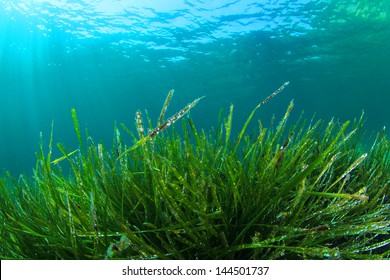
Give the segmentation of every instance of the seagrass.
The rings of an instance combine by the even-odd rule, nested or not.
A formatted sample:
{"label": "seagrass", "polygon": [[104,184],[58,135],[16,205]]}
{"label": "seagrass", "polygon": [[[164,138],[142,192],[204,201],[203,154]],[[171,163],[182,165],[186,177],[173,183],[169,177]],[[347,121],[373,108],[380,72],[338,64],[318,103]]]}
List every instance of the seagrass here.
{"label": "seagrass", "polygon": [[[136,114],[135,133],[123,125],[119,128],[115,126],[112,144],[97,143],[87,134],[82,134],[76,112],[73,108],[71,112],[79,147],[68,147],[63,144],[52,145],[54,126],[47,147],[40,143],[33,175],[15,178],[6,172],[0,179],[0,259],[390,259],[390,208],[389,199],[390,165],[389,144],[385,130],[378,132],[369,148],[362,144],[364,116],[341,124],[334,120],[327,121],[301,118],[293,124],[288,124],[293,102],[289,104],[283,118],[275,126],[275,120],[266,128],[261,121],[252,133],[247,132],[257,110],[287,87],[287,82],[253,109],[237,136],[233,132],[233,104],[226,117],[221,110],[218,126],[207,132],[197,129],[194,120],[182,117],[201,100],[197,99],[169,118],[165,116],[173,91],[168,94],[156,124],[147,134],[144,129],[144,118],[138,110]],[[63,156],[52,159],[53,149],[59,149]]]}

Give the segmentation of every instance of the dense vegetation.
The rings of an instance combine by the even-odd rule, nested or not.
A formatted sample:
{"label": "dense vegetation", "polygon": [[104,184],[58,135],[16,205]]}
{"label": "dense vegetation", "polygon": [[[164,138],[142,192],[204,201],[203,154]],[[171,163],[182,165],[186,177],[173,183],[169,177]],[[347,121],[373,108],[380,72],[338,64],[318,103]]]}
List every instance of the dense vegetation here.
{"label": "dense vegetation", "polygon": [[[68,150],[63,144],[56,145],[65,156],[52,160],[52,140],[47,148],[41,144],[33,177],[16,179],[9,175],[0,180],[0,238],[1,242],[0,255],[2,259],[275,259],[385,259],[390,257],[390,207],[388,186],[390,181],[389,143],[384,132],[380,132],[369,150],[363,152],[359,145],[362,134],[363,117],[351,123],[340,124],[333,120],[329,122],[300,120],[292,126],[286,125],[293,103],[289,106],[283,120],[265,129],[260,122],[255,136],[249,136],[246,130],[256,110],[282,90],[287,83],[258,105],[250,115],[237,137],[231,135],[233,105],[225,118],[220,114],[220,126],[207,133],[197,129],[190,118],[178,120],[198,103],[198,99],[164,122],[164,115],[173,92],[169,93],[156,127],[146,134],[141,113],[137,112],[137,136],[125,127],[115,128],[112,146],[108,147],[101,143],[96,144],[88,135],[84,138],[80,131],[76,111],[71,111],[80,148]],[[129,137],[120,135],[123,130],[134,139],[134,144],[128,147]]]}

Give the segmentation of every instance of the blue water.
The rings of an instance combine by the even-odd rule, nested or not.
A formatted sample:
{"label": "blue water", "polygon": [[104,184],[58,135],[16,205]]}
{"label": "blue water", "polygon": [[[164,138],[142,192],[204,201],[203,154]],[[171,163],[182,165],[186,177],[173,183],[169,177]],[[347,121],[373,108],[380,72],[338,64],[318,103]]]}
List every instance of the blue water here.
{"label": "blue water", "polygon": [[77,147],[77,139],[74,132],[70,110],[76,108],[82,130],[88,129],[89,133],[96,141],[101,140],[109,146],[112,140],[114,121],[134,127],[134,114],[137,109],[146,109],[155,123],[168,91],[173,88],[175,93],[167,115],[171,115],[196,98],[206,95],[190,113],[198,128],[210,129],[217,121],[220,107],[227,113],[230,104],[235,104],[234,123],[236,131],[257,103],[261,101],[286,81],[291,81],[287,89],[263,107],[256,115],[266,126],[273,115],[278,119],[284,114],[290,100],[294,99],[292,122],[304,111],[306,117],[316,116],[328,121],[333,117],[342,121],[359,117],[365,111],[367,132],[372,133],[390,125],[390,1],[283,1],[279,0],[267,1],[136,0],[120,1],[109,0],[93,1],[45,1],[41,0],[7,1],[0,0],[0,173],[9,170],[12,174],[29,173],[34,169],[41,132],[44,144],[47,148],[52,121],[54,121],[54,142],[62,142],[71,150]]}

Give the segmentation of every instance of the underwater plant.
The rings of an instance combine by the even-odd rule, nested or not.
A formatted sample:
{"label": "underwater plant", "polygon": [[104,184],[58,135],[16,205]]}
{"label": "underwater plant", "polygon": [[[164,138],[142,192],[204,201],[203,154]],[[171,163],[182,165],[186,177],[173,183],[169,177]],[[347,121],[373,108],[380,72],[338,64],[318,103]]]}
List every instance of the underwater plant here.
{"label": "underwater plant", "polygon": [[[115,126],[112,145],[108,147],[81,135],[76,110],[71,111],[79,147],[70,151],[62,144],[56,144],[64,156],[52,160],[52,131],[47,154],[41,142],[33,177],[14,178],[9,174],[0,180],[0,221],[1,259],[388,259],[390,255],[390,218],[389,187],[390,177],[389,142],[384,131],[379,132],[369,151],[362,151],[360,145],[364,117],[340,125],[334,119],[328,122],[300,119],[289,128],[286,124],[293,106],[291,101],[282,120],[276,126],[274,119],[269,128],[264,128],[260,121],[254,138],[247,134],[247,129],[257,110],[286,87],[287,82],[257,106],[251,113],[236,137],[231,136],[234,105],[230,107],[229,114],[224,118],[221,109],[219,126],[208,133],[197,129],[192,119],[181,118],[202,99],[195,100],[168,119],[163,120],[174,91],[169,92],[155,127],[147,116],[150,131],[145,134],[144,121],[140,111],[135,112],[137,135],[122,124],[121,129],[128,135],[125,139]],[[128,136],[135,141],[131,146],[126,145]],[[180,118],[181,122],[180,134],[177,125]]]}

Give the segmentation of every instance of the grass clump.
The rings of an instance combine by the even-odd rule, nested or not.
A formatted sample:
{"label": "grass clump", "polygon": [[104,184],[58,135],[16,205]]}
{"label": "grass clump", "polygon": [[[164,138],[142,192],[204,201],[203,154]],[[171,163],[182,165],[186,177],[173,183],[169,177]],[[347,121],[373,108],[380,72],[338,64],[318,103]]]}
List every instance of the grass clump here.
{"label": "grass clump", "polygon": [[[155,128],[146,133],[140,111],[136,115],[137,136],[123,125],[121,130],[115,126],[112,146],[108,147],[101,143],[96,144],[90,137],[82,138],[75,110],[71,111],[80,148],[68,151],[61,143],[57,145],[63,156],[53,160],[51,155],[53,147],[51,139],[47,153],[41,143],[33,178],[21,176],[17,179],[9,175],[0,180],[0,238],[1,242],[0,255],[2,259],[327,259],[388,259],[390,255],[390,210],[388,185],[390,181],[389,143],[384,132],[379,133],[369,151],[361,151],[359,147],[363,118],[340,125],[333,120],[329,122],[300,120],[291,127],[287,127],[287,120],[293,106],[291,102],[283,119],[277,124],[265,129],[260,122],[255,137],[250,137],[246,130],[256,110],[282,90],[286,84],[258,105],[250,115],[236,138],[231,135],[233,105],[226,119],[220,118],[220,126],[207,133],[197,129],[190,118],[181,120],[181,134],[172,127],[168,133],[163,131],[177,121],[201,100],[196,100],[164,122],[164,116],[174,91],[169,92]],[[126,146],[128,136],[123,137],[119,131],[126,131],[134,141],[134,145]]]}

